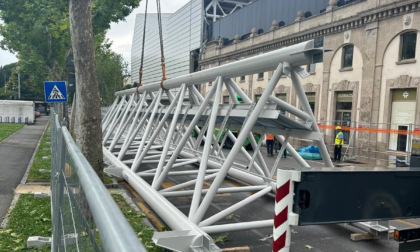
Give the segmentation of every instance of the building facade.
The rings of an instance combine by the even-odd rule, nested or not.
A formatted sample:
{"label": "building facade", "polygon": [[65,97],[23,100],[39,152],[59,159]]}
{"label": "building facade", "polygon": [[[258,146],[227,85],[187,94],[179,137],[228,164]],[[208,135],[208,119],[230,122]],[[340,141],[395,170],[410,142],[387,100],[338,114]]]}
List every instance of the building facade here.
{"label": "building facade", "polygon": [[[202,12],[203,8],[201,0],[192,0],[174,13],[162,13],[162,33],[167,78],[174,78],[178,76],[187,74],[194,70],[194,60],[190,59],[198,55],[199,49],[201,45],[202,37]],[[148,13],[147,18],[146,36],[144,47],[144,55],[142,84],[146,84],[162,81],[161,55],[157,14],[153,13]],[[139,70],[143,44],[144,14],[137,14],[135,24],[131,54],[132,84],[139,81]]]}
{"label": "building facade", "polygon": [[[390,150],[406,151],[409,147],[409,140],[406,132],[420,132],[420,103],[418,98],[420,78],[420,48],[418,40],[420,27],[420,0],[368,0],[346,1],[328,0],[321,12],[304,15],[308,10],[302,9],[296,12],[294,21],[279,24],[281,17],[272,21],[271,28],[253,27],[247,36],[238,32],[234,37],[222,38],[206,43],[205,49],[200,55],[199,65],[201,70],[210,68],[301,42],[319,37],[324,37],[324,48],[332,50],[325,53],[323,62],[305,67],[311,75],[301,81],[316,118],[320,124],[330,126],[324,130],[324,141],[332,145],[335,133],[333,129],[335,125],[349,126],[367,130],[358,130],[356,134],[356,143],[359,150],[385,151]],[[236,81],[247,95],[255,101],[260,97],[273,72],[267,72],[254,75],[236,77]],[[279,98],[299,107],[299,102],[289,79],[285,77],[280,80],[273,94]],[[352,131],[345,131],[346,144],[351,143]],[[207,93],[212,83],[206,83],[201,90],[203,96]],[[228,102],[228,94],[225,89],[223,102]],[[231,15],[245,11],[247,7]],[[273,11],[260,9],[260,12]]]}

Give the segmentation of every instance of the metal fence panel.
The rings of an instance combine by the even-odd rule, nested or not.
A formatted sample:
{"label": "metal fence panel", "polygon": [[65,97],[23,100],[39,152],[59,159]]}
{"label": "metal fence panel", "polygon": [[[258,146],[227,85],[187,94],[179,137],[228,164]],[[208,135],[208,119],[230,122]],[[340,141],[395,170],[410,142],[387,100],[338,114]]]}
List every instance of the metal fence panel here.
{"label": "metal fence panel", "polygon": [[51,176],[53,238],[52,251],[147,251],[144,247],[103,184],[74,142],[66,127],[60,125],[57,114],[53,111],[51,121],[52,151],[52,178]]}

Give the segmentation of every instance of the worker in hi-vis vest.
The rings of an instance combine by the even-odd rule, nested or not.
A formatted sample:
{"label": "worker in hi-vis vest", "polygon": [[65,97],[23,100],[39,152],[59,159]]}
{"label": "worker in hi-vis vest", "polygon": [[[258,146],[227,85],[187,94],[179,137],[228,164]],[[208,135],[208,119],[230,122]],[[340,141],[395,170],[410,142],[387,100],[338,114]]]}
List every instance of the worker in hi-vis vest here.
{"label": "worker in hi-vis vest", "polygon": [[269,155],[273,156],[274,139],[274,135],[270,134],[265,134],[266,140],[267,151],[267,155]]}
{"label": "worker in hi-vis vest", "polygon": [[344,140],[343,134],[340,126],[337,126],[336,129],[338,131],[335,138],[334,158],[333,161],[340,161],[341,159],[341,153],[342,147]]}

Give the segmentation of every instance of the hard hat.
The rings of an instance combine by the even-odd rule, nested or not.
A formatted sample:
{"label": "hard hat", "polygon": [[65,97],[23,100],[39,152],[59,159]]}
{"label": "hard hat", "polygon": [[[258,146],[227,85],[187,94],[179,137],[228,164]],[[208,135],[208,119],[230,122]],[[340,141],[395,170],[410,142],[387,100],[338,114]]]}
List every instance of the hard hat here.
{"label": "hard hat", "polygon": [[341,128],[342,127],[338,126],[337,125],[336,130],[341,130]]}

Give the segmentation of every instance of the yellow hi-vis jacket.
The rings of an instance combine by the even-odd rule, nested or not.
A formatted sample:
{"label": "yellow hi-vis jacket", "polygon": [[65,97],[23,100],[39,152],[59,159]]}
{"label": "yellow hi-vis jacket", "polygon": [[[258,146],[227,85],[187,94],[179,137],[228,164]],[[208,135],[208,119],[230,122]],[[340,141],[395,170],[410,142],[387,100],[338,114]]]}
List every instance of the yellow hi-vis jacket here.
{"label": "yellow hi-vis jacket", "polygon": [[344,133],[340,132],[336,135],[335,140],[335,145],[342,145],[343,143],[343,134]]}

